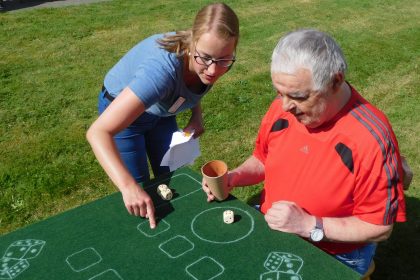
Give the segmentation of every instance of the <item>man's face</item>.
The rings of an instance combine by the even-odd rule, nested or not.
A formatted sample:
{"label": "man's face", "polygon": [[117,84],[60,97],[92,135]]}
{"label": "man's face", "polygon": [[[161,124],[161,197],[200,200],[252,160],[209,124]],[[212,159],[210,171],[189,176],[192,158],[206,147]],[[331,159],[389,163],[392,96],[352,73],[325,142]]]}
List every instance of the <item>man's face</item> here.
{"label": "man's face", "polygon": [[299,122],[310,128],[314,128],[318,127],[331,118],[331,113],[332,109],[329,100],[331,97],[331,92],[321,92],[313,90],[314,86],[311,71],[305,68],[301,68],[293,74],[277,73],[272,73],[272,79],[273,85],[276,90],[278,95],[282,98],[283,106],[284,110],[293,114]]}

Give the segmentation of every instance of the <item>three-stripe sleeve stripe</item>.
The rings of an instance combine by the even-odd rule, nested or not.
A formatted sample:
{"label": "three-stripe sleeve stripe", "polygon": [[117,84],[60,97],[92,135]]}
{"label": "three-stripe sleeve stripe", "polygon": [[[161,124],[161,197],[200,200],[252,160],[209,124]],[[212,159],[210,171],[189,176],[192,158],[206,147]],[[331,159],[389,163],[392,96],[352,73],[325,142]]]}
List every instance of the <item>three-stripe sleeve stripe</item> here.
{"label": "three-stripe sleeve stripe", "polygon": [[[351,113],[361,124],[367,128],[379,144],[383,157],[383,167],[388,179],[388,198],[386,204],[386,212],[384,218],[384,224],[390,224],[393,217],[397,212],[393,209],[396,205],[392,205],[392,189],[394,189],[395,196],[395,200],[397,203],[398,195],[397,189],[398,175],[398,170],[396,154],[395,153],[396,149],[392,141],[391,134],[386,125],[378,118],[364,105],[360,103],[356,103]],[[391,156],[386,157],[390,150],[391,148]]]}

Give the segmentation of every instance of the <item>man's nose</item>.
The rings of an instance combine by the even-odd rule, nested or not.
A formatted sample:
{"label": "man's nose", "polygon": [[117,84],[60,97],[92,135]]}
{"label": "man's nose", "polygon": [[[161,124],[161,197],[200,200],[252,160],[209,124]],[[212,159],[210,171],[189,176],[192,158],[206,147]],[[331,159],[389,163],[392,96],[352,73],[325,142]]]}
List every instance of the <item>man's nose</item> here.
{"label": "man's nose", "polygon": [[284,111],[289,112],[295,108],[296,106],[293,101],[294,100],[292,100],[286,96],[282,96],[282,106]]}

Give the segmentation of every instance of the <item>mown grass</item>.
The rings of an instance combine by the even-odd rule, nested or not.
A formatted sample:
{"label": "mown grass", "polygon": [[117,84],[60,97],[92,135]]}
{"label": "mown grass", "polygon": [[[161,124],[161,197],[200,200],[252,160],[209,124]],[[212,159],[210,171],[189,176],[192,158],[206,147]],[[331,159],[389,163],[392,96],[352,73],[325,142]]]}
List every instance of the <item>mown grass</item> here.
{"label": "mown grass", "polygon": [[[116,191],[97,163],[84,137],[86,129],[96,117],[96,100],[104,75],[122,55],[141,39],[151,34],[183,29],[189,27],[197,10],[210,1],[111,1],[97,4],[51,9],[27,10],[0,14],[0,235]],[[270,79],[269,68],[271,53],[280,36],[293,29],[304,27],[318,28],[333,35],[343,48],[349,64],[348,80],[369,100],[387,114],[395,130],[401,149],[416,174],[420,174],[419,142],[420,138],[419,51],[420,26],[418,20],[420,5],[416,0],[386,1],[314,1],[306,0],[296,1],[274,0],[266,1],[239,0],[226,2],[238,13],[241,25],[241,37],[237,52],[238,61],[228,75],[224,76],[203,102],[206,132],[201,138],[202,155],[191,168],[197,171],[206,160],[217,158],[225,160],[230,167],[235,167],[251,154],[259,123],[274,96]],[[416,279],[420,273],[420,258],[410,252],[420,249],[420,201],[419,180],[415,177],[410,190],[406,192],[409,221],[396,226],[390,240],[380,244],[376,258],[377,268],[372,279]],[[260,185],[234,191],[243,202],[251,199],[263,187]],[[189,114],[179,116],[180,127],[187,122]]]}

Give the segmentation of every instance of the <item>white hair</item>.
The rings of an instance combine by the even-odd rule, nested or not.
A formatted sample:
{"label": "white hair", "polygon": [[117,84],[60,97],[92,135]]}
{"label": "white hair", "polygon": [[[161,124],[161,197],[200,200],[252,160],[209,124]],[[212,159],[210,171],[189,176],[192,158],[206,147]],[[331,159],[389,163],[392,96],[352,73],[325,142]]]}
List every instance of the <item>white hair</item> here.
{"label": "white hair", "polygon": [[317,30],[305,29],[301,29],[287,34],[281,38],[273,52],[271,66],[271,73],[279,73],[294,74],[299,68],[305,68],[311,71],[314,84],[314,90],[324,90],[332,80],[335,74],[341,73],[345,76],[347,65],[345,58],[338,44],[327,34]]}

